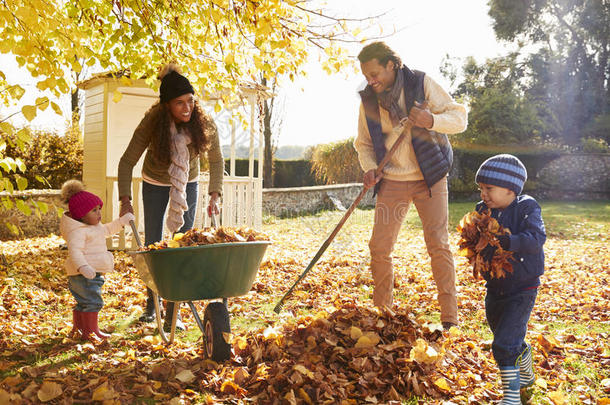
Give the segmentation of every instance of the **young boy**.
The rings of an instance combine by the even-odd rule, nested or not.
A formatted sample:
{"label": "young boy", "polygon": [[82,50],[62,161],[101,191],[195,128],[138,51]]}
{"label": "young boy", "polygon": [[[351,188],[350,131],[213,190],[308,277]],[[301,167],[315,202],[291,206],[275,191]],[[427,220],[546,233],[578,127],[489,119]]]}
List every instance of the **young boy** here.
{"label": "young boy", "polygon": [[[513,252],[512,267],[513,271],[504,278],[491,278],[488,272],[484,274],[486,281],[487,295],[485,301],[487,321],[494,335],[492,351],[500,370],[504,395],[501,404],[520,404],[520,389],[532,385],[534,381],[532,362],[531,346],[524,341],[528,322],[537,294],[537,288],[540,284],[539,277],[544,273],[544,258],[543,245],[546,239],[544,224],[541,215],[541,208],[534,198],[521,194],[527,175],[526,169],[519,159],[509,154],[502,154],[491,157],[482,164],[476,174],[475,180],[479,186],[482,201],[477,204],[476,209],[478,213],[491,208],[491,216],[497,220],[501,226],[510,230],[511,234],[498,236],[498,241],[502,249]],[[497,247],[490,245],[482,251],[484,259],[490,262]]]}

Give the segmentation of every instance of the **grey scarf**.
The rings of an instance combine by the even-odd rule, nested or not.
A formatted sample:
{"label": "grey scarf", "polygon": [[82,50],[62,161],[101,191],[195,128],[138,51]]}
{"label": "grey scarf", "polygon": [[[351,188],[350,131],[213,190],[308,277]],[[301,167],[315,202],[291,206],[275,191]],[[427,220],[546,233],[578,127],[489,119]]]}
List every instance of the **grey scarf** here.
{"label": "grey scarf", "polygon": [[391,88],[377,95],[378,100],[381,107],[389,111],[392,124],[395,128],[398,125],[401,119],[407,116],[406,112],[401,109],[398,103],[402,92],[404,91],[404,79],[402,69],[396,69],[396,73],[394,82]]}

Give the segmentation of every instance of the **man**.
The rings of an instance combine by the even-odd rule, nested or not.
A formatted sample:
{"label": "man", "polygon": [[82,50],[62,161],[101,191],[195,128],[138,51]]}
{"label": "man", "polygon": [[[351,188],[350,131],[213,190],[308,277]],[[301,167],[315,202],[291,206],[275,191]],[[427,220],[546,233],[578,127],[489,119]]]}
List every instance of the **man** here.
{"label": "man", "polygon": [[[465,130],[467,123],[467,113],[464,106],[455,102],[450,95],[428,76],[421,72],[411,70],[403,65],[398,55],[383,42],[374,42],[364,47],[358,56],[363,74],[369,84],[360,93],[362,101],[359,114],[358,135],[354,143],[364,175],[363,183],[371,188],[374,184],[377,195],[374,225],[370,243],[371,267],[374,283],[373,302],[379,307],[392,305],[394,279],[391,256],[398,233],[411,203],[415,205],[422,223],[425,240],[437,289],[443,327],[447,329],[458,324],[454,263],[448,240],[448,198],[447,175],[453,160],[452,149],[445,134],[455,134]],[[408,119],[414,127],[406,136],[379,176],[375,176],[375,169],[401,133],[403,119]]]}

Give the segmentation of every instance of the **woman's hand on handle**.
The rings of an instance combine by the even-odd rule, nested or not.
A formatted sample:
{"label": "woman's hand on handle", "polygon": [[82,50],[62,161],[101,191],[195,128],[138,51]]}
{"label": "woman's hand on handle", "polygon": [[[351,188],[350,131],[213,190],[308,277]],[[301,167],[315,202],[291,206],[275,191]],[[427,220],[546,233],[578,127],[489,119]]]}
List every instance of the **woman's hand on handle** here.
{"label": "woman's hand on handle", "polygon": [[134,214],[134,211],[129,196],[122,196],[119,198],[120,202],[120,208],[119,217],[121,217],[128,213]]}
{"label": "woman's hand on handle", "polygon": [[218,206],[219,193],[217,192],[211,192],[210,195],[209,203],[207,209],[208,216],[217,215],[220,213]]}

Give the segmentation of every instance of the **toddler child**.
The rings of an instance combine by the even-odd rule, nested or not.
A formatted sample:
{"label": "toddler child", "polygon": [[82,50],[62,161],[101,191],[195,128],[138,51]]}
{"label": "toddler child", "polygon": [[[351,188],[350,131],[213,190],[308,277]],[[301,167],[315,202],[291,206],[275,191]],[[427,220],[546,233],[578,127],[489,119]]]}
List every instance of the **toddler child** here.
{"label": "toddler child", "polygon": [[[534,381],[531,346],[525,342],[528,321],[537,295],[537,289],[540,284],[539,277],[544,273],[544,258],[543,245],[546,239],[544,224],[541,215],[541,208],[534,198],[521,194],[527,175],[526,168],[517,157],[507,154],[500,154],[487,159],[477,171],[475,180],[479,186],[482,201],[477,204],[476,209],[478,213],[490,209],[492,217],[496,219],[501,226],[510,230],[510,235],[502,235],[497,237],[500,247],[513,253],[512,266],[512,273],[507,273],[505,278],[492,278],[489,272],[483,272],[486,282],[487,294],[485,299],[486,317],[493,334],[492,353],[499,367],[503,389],[503,398],[501,404],[520,404],[520,388],[530,387]],[[497,248],[489,244],[481,253],[485,260],[490,262]]]}
{"label": "toddler child", "polygon": [[107,224],[101,224],[101,210],[103,203],[99,197],[92,193],[85,191],[82,183],[77,180],[70,180],[63,184],[61,191],[62,198],[68,205],[69,211],[64,213],[60,222],[60,231],[67,244],[68,250],[68,257],[65,264],[68,277],[69,288],[76,301],[73,311],[73,328],[71,334],[73,338],[79,334],[83,338],[93,342],[109,337],[98,328],[98,314],[103,305],[101,289],[105,281],[103,274],[113,270],[113,255],[106,248],[106,237],[114,234],[121,230],[124,225],[135,219],[134,215],[129,213]]}

